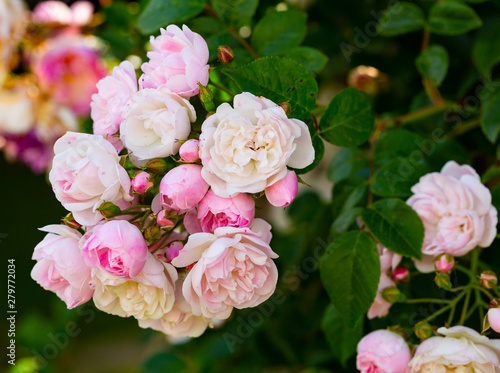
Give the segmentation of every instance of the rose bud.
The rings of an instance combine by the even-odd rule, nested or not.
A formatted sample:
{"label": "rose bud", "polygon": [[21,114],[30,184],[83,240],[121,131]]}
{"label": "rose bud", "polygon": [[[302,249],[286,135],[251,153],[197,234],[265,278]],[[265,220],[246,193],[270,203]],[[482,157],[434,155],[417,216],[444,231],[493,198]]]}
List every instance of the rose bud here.
{"label": "rose bud", "polygon": [[435,263],[435,267],[436,271],[443,273],[445,273],[450,272],[453,268],[455,264],[455,260],[454,257],[448,254],[442,254],[436,259]]}
{"label": "rose bud", "polygon": [[159,240],[161,237],[162,232],[158,226],[152,225],[154,226],[147,227],[144,233],[144,236],[147,241],[151,243],[153,243]]}
{"label": "rose bud", "polygon": [[392,276],[393,280],[399,283],[404,283],[408,282],[410,276],[410,272],[408,268],[402,267],[398,267],[393,271]]}
{"label": "rose bud", "polygon": [[188,140],[182,144],[179,150],[179,154],[182,160],[186,162],[192,163],[197,161],[200,159],[199,156],[199,140],[193,139],[189,139],[191,140]]}
{"label": "rose bud", "polygon": [[161,158],[156,158],[149,161],[148,161],[144,167],[146,169],[150,172],[156,174],[162,174],[168,171],[169,167],[169,166],[165,160]]}
{"label": "rose bud", "polygon": [[100,207],[96,209],[106,218],[111,218],[116,216],[120,214],[121,213],[121,209],[119,207],[114,204],[110,202],[105,202],[100,205]]}
{"label": "rose bud", "polygon": [[72,213],[70,213],[61,219],[64,224],[70,228],[74,229],[78,229],[82,227],[82,225],[75,221],[75,220]]}
{"label": "rose bud", "polygon": [[399,302],[403,302],[406,298],[406,297],[396,286],[392,286],[386,288],[382,290],[381,294],[384,299],[388,302],[392,304]]}
{"label": "rose bud", "polygon": [[495,287],[496,286],[498,281],[497,277],[495,273],[491,271],[483,271],[480,276],[480,285],[485,288],[487,289],[491,289]]}
{"label": "rose bud", "polygon": [[433,329],[431,325],[426,322],[423,321],[419,322],[415,325],[414,330],[416,336],[421,339],[426,339],[430,337],[433,333]]}
{"label": "rose bud", "polygon": [[452,288],[451,283],[450,277],[448,273],[440,273],[442,272],[438,273],[437,272],[436,276],[434,280],[437,286],[445,290],[449,290]]}
{"label": "rose bud", "polygon": [[190,164],[186,164],[177,167],[169,171],[162,179],[160,185],[160,196],[162,205],[164,206],[183,213],[194,208],[207,193],[209,186],[202,177],[201,173],[202,167],[198,165]]}
{"label": "rose bud", "polygon": [[226,64],[227,64],[231,63],[234,59],[234,53],[232,49],[228,46],[224,45],[220,45],[222,46],[217,47],[217,53],[218,59],[221,63]]}
{"label": "rose bud", "polygon": [[164,230],[168,231],[174,228],[175,226],[175,222],[168,217],[166,216],[167,210],[162,210],[158,213],[157,218],[157,224]]}
{"label": "rose bud", "polygon": [[140,171],[136,173],[132,179],[131,184],[132,188],[136,193],[140,194],[144,194],[148,192],[153,188],[154,184],[154,179],[149,173],[142,171]]}
{"label": "rose bud", "polygon": [[295,198],[297,194],[298,190],[298,180],[296,175],[294,171],[289,171],[286,176],[269,187],[265,189],[265,194],[267,199],[271,205],[278,207],[285,207],[289,205]]}
{"label": "rose bud", "polygon": [[492,308],[490,309],[489,309],[487,314],[488,320],[489,325],[495,332],[500,333],[500,309],[498,308]]}

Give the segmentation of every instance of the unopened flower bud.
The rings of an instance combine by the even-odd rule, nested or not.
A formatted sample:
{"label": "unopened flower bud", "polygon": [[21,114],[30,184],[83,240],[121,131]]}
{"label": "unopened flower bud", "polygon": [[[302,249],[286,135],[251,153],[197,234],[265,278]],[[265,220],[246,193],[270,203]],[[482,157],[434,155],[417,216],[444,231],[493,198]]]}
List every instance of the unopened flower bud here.
{"label": "unopened flower bud", "polygon": [[119,207],[114,204],[110,202],[105,202],[100,205],[100,207],[96,209],[106,218],[111,218],[116,216],[120,214],[121,213],[121,209]]}
{"label": "unopened flower bud", "polygon": [[291,104],[290,106],[289,102],[283,102],[280,106],[285,112],[286,116],[287,115],[290,113],[291,109]]}
{"label": "unopened flower bud", "polygon": [[213,102],[213,95],[211,91],[208,87],[204,86],[200,83],[198,83],[199,87],[199,97],[204,107],[208,112],[213,111],[215,110],[215,106]]}
{"label": "unopened flower bud", "polygon": [[270,204],[276,207],[285,207],[292,203],[296,196],[298,191],[298,181],[297,176],[294,171],[288,171],[287,175],[282,179],[273,184],[265,189],[265,193],[266,197]]}
{"label": "unopened flower bud", "polygon": [[440,273],[442,272],[438,273],[437,272],[436,276],[434,280],[437,286],[445,290],[450,290],[452,287],[450,277],[448,273]]}
{"label": "unopened flower bud", "polygon": [[159,227],[155,225],[154,225],[146,228],[144,235],[145,238],[148,242],[153,243],[159,240],[161,237],[162,232],[161,231]]}
{"label": "unopened flower bud", "polygon": [[436,259],[435,263],[435,267],[436,271],[443,273],[445,273],[450,272],[453,268],[455,264],[455,260],[454,257],[448,254],[442,254]]}
{"label": "unopened flower bud", "polygon": [[496,298],[495,298],[491,300],[489,304],[489,309],[494,308],[500,308],[500,299]]}
{"label": "unopened flower bud", "polygon": [[496,286],[498,281],[497,277],[495,273],[491,271],[483,271],[480,276],[480,285],[485,288],[487,289],[491,289],[495,287]]}
{"label": "unopened flower bud", "polygon": [[193,139],[189,139],[191,140],[188,140],[182,144],[179,150],[179,154],[182,160],[186,162],[192,163],[197,161],[200,159],[199,156],[199,140]]}
{"label": "unopened flower bud", "polygon": [[232,62],[234,59],[234,53],[232,49],[228,46],[224,45],[220,45],[222,46],[217,47],[217,55],[220,62],[224,64],[228,64]]}
{"label": "unopened flower bud", "polygon": [[406,298],[404,294],[395,286],[391,286],[386,288],[382,290],[381,294],[384,299],[388,302],[392,304],[405,301]]}
{"label": "unopened flower bud", "polygon": [[131,181],[131,184],[133,191],[139,194],[144,194],[148,192],[153,188],[154,184],[154,178],[149,173],[142,171],[138,171],[134,176]]}
{"label": "unopened flower bud", "polygon": [[409,269],[405,267],[398,267],[393,271],[392,276],[393,280],[399,283],[406,283],[409,281],[410,273]]}
{"label": "unopened flower bud", "polygon": [[144,167],[147,170],[152,173],[157,174],[163,174],[167,172],[170,168],[166,161],[164,159],[160,158],[156,158],[149,161],[148,161]]}
{"label": "unopened flower bud", "polygon": [[176,223],[173,221],[178,219],[172,219],[166,216],[168,212],[168,210],[162,210],[158,213],[157,218],[157,223],[162,229],[167,231],[172,230],[175,226]]}
{"label": "unopened flower bud", "polygon": [[72,213],[70,213],[61,219],[61,220],[65,225],[73,229],[77,229],[81,228],[82,225],[75,221],[75,220]]}
{"label": "unopened flower bud", "polygon": [[433,335],[433,328],[428,322],[422,321],[420,322],[419,322],[415,325],[414,330],[416,336],[421,339],[426,339]]}

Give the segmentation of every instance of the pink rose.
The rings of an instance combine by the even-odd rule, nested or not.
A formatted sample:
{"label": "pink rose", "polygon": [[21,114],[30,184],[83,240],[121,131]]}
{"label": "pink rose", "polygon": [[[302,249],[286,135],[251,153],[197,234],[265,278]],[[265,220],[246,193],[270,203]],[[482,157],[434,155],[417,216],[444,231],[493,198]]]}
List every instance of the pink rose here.
{"label": "pink rose", "polygon": [[500,308],[490,308],[487,314],[488,322],[490,326],[495,332],[500,333]]}
{"label": "pink rose", "polygon": [[379,281],[378,287],[378,291],[375,299],[373,303],[367,313],[368,319],[379,318],[383,317],[387,315],[392,304],[387,301],[382,297],[381,293],[385,288],[397,285],[394,282],[386,273],[382,272]]}
{"label": "pink rose", "polygon": [[208,117],[203,123],[200,138],[200,156],[203,166],[202,176],[218,196],[225,197],[234,196],[240,193],[259,193],[287,176],[287,167],[304,168],[313,162],[315,154],[307,124],[297,119],[289,119],[283,109],[271,101],[262,97],[257,97],[250,93],[244,92],[234,97],[234,109],[228,103],[224,103],[218,107],[216,113]]}
{"label": "pink rose", "polygon": [[70,6],[61,1],[44,1],[35,6],[33,13],[33,20],[37,23],[58,24],[76,26],[83,26],[89,23],[92,19],[94,8],[93,3],[86,1],[77,1]]}
{"label": "pink rose", "polygon": [[96,50],[87,45],[82,37],[64,37],[51,40],[47,43],[46,47],[38,51],[33,61],[33,71],[39,81],[41,88],[51,95],[59,104],[69,106],[78,115],[85,116],[89,114],[92,94],[97,92],[96,83],[106,76],[108,71],[104,63]]}
{"label": "pink rose", "polygon": [[181,30],[177,25],[170,25],[165,29],[161,29],[161,35],[156,37],[151,36],[150,42],[153,47],[153,51],[146,53],[150,61],[143,64],[141,68],[144,73],[140,79],[140,84],[141,88],[156,88],[163,84],[172,91],[184,97],[189,97],[199,94],[199,83],[206,87],[209,77],[209,67],[208,62],[209,54],[208,47],[204,39],[198,34],[193,32],[184,24]]}
{"label": "pink rose", "polygon": [[179,154],[183,161],[190,163],[191,163],[195,162],[199,160],[199,140],[191,139],[186,141],[186,142],[182,144],[179,150]]}
{"label": "pink rose", "polygon": [[148,255],[148,248],[144,238],[140,230],[134,225],[125,220],[113,220],[96,226],[85,234],[81,249],[83,257],[88,266],[92,268],[97,268],[111,275],[121,278],[128,279],[132,279],[140,273],[144,266]]}
{"label": "pink rose", "polygon": [[37,261],[31,273],[32,278],[46,290],[56,293],[58,297],[64,301],[69,309],[85,303],[92,298],[94,291],[90,286],[91,274],[91,270],[85,263],[79,249],[79,241],[82,236],[78,231],[63,225],[49,225],[39,229],[48,233],[42,241],[35,247],[32,259]]}
{"label": "pink rose", "polygon": [[441,254],[448,254],[456,257],[465,255],[477,246],[486,247],[492,243],[496,235],[497,211],[492,205],[490,191],[481,183],[479,175],[470,166],[464,165],[460,166],[455,161],[450,161],[443,168],[440,173],[435,172],[426,175],[421,178],[418,184],[412,187],[413,196],[408,199],[407,203],[415,210],[422,220],[425,230],[425,235],[422,250],[424,257],[423,263],[416,263],[420,271],[429,272],[434,270],[434,258]]}
{"label": "pink rose", "polygon": [[298,190],[298,181],[297,176],[294,171],[288,171],[287,175],[282,179],[265,189],[265,193],[266,197],[270,204],[276,207],[285,207],[289,205],[295,198],[297,194]]}
{"label": "pink rose", "polygon": [[411,359],[411,352],[405,340],[398,334],[385,330],[376,330],[367,335],[358,343],[357,350],[357,369],[363,373],[406,373],[408,364]]}
{"label": "pink rose", "polygon": [[402,260],[402,256],[394,253],[388,249],[384,247],[379,243],[376,244],[378,249],[381,267],[381,272],[387,273],[391,270],[395,270]]}
{"label": "pink rose", "polygon": [[189,233],[206,232],[213,232],[220,227],[248,227],[253,224],[255,212],[255,201],[251,195],[242,193],[232,198],[223,198],[218,196],[210,189],[199,203],[197,211],[193,210],[188,213],[185,218],[185,226]]}
{"label": "pink rose", "polygon": [[208,185],[201,176],[201,166],[190,164],[186,164],[177,167],[169,171],[162,179],[160,185],[160,196],[162,205],[164,206],[183,213],[193,208],[198,204],[208,191]]}
{"label": "pink rose", "polygon": [[123,61],[120,65],[113,68],[112,75],[106,77],[100,80],[97,84],[98,93],[92,95],[91,110],[91,117],[93,121],[93,128],[94,134],[101,135],[113,144],[119,153],[123,148],[123,144],[120,140],[119,133],[120,125],[123,120],[124,113],[127,109],[127,105],[135,92],[137,92],[137,79],[135,70],[129,61]]}
{"label": "pink rose", "polygon": [[153,254],[148,253],[145,265],[139,274],[131,280],[116,277],[98,269],[93,271],[95,271],[92,283],[95,288],[93,299],[97,308],[105,312],[123,317],[128,317],[132,316],[139,320],[148,319],[158,319],[171,310],[173,306],[175,299],[174,293],[175,289],[175,282],[178,277],[176,269],[170,264],[160,261]]}
{"label": "pink rose", "polygon": [[183,285],[183,294],[187,302],[192,306],[192,314],[209,318],[227,319],[230,315],[233,308],[242,309],[256,306],[268,299],[273,293],[276,286],[278,274],[276,266],[272,259],[277,258],[277,254],[273,252],[269,245],[270,231],[270,224],[259,222],[259,230],[263,232],[257,233],[249,228],[242,228],[224,227],[216,229],[214,233],[197,233],[190,236],[187,243],[176,258],[172,261],[173,265],[180,268],[195,264],[189,272]]}
{"label": "pink rose", "polygon": [[499,340],[491,340],[487,337],[481,335],[474,330],[463,326],[457,326],[449,328],[440,327],[437,331],[445,337],[438,336],[427,339],[421,344],[418,347],[413,358],[409,364],[411,373],[444,372],[453,372],[474,373],[478,372],[489,373],[497,373],[500,369],[499,357],[500,351]]}
{"label": "pink rose", "polygon": [[196,111],[189,101],[170,91],[164,84],[156,89],[142,89],[133,95],[129,103],[129,109],[123,118],[120,128],[120,137],[125,147],[139,160],[166,157],[177,153],[182,144],[177,140],[186,140],[191,132],[191,122],[196,121]]}
{"label": "pink rose", "polygon": [[128,194],[130,189],[130,179],[124,168],[119,164],[120,158],[112,145],[101,136],[80,133],[68,132],[54,144],[55,156],[53,160],[53,166],[49,178],[56,196],[66,209],[72,212],[76,221],[82,225],[91,226],[96,224],[103,218],[97,209],[105,201],[117,204],[123,199],[129,201],[133,198]]}

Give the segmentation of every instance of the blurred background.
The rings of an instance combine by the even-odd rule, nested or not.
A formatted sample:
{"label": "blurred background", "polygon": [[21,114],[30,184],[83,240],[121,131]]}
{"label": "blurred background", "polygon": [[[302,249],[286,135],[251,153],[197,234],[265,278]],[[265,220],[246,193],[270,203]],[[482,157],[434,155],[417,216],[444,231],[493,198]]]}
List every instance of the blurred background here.
{"label": "blurred background", "polygon": [[[1,371],[16,372],[129,373],[178,372],[355,372],[353,357],[343,366],[337,361],[321,329],[321,320],[329,301],[319,279],[317,268],[319,255],[327,244],[332,220],[331,195],[332,181],[328,179],[328,165],[336,149],[327,143],[324,159],[318,168],[303,179],[314,188],[302,187],[301,196],[287,209],[260,208],[257,215],[274,223],[272,248],[281,256],[277,261],[281,276],[276,296],[257,308],[234,312],[226,323],[191,341],[169,341],[160,333],[139,328],[135,319],[112,316],[96,310],[91,304],[68,310],[55,294],[43,290],[30,276],[33,249],[44,236],[37,228],[56,223],[67,213],[55,198],[43,169],[34,170],[6,150],[7,138],[1,141],[5,155],[1,157],[0,247],[6,272],[8,259],[16,259],[16,340],[17,366]],[[326,105],[339,89],[351,86],[367,92],[377,113],[392,115],[405,113],[427,101],[414,61],[420,52],[421,33],[413,33],[393,38],[384,38],[376,33],[376,21],[389,2],[380,0],[294,0],[284,1],[260,0],[254,19],[259,19],[268,12],[278,9],[298,8],[307,13],[307,36],[302,45],[318,49],[328,58],[312,68],[320,86],[319,105]],[[148,39],[137,30],[135,23],[146,2],[94,1],[95,13],[92,23],[83,27],[99,39],[99,52],[108,68],[127,58],[138,68],[145,57]],[[445,45],[450,57],[448,77],[441,87],[442,94],[452,100],[464,97],[477,84],[477,71],[470,57],[474,39],[470,34],[453,37],[436,36],[433,42]],[[496,148],[473,130],[449,145],[460,163],[474,163],[481,174],[483,161],[479,159],[470,160],[463,148],[481,149],[484,157],[496,157]],[[474,1],[474,8],[482,18],[486,28],[498,26],[499,3]],[[235,42],[228,33],[211,35],[208,41],[214,61],[216,45]],[[91,123],[85,114],[76,118],[82,131],[89,131]],[[424,133],[436,125],[430,120],[413,130]],[[29,40],[35,40],[42,27],[34,27]],[[200,25],[193,21],[189,26],[203,35]],[[13,71],[19,74],[26,68],[21,61]],[[4,316],[0,322],[2,334],[8,327]],[[426,9],[432,1],[417,0],[419,5]],[[439,169],[446,160],[435,159],[435,168]],[[26,3],[31,10],[39,3],[31,0]],[[251,31],[253,20],[247,26]]]}

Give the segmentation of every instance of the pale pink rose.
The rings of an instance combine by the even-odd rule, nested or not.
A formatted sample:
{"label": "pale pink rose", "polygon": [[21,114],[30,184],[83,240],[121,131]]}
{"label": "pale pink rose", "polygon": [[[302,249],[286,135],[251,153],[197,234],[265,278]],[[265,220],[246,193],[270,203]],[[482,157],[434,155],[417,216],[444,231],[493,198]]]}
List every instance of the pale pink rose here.
{"label": "pale pink rose", "polygon": [[85,116],[90,113],[90,104],[92,95],[97,92],[96,83],[108,74],[108,70],[98,52],[93,48],[86,44],[83,37],[64,37],[51,40],[45,43],[34,55],[32,69],[37,78],[42,89],[49,94],[60,104],[68,106],[78,115]]}
{"label": "pale pink rose", "polygon": [[125,169],[119,164],[120,158],[112,145],[101,136],[80,133],[68,132],[55,143],[54,148],[55,155],[49,177],[53,189],[57,198],[67,210],[71,211],[76,221],[82,225],[91,226],[96,224],[103,218],[97,209],[104,202],[118,203],[123,199],[129,201],[133,198],[129,196],[130,184],[130,179]]}
{"label": "pale pink rose", "polygon": [[276,207],[285,207],[292,203],[296,196],[298,191],[298,181],[297,176],[294,171],[289,171],[285,177],[272,185],[265,189],[265,193],[266,197],[270,204]]}
{"label": "pale pink rose", "polygon": [[128,104],[134,93],[137,93],[137,79],[135,70],[131,63],[127,61],[123,61],[120,65],[114,67],[111,75],[100,80],[97,84],[98,93],[92,95],[91,110],[91,117],[93,121],[93,132],[104,137],[114,145],[118,152],[122,150],[123,146],[119,136],[120,125],[123,120],[123,115],[128,109]]}
{"label": "pale pink rose", "polygon": [[63,225],[49,225],[39,229],[48,233],[42,241],[35,247],[32,259],[37,261],[31,273],[31,277],[45,289],[53,292],[64,301],[69,309],[85,303],[91,299],[94,291],[90,286],[91,274],[91,270],[85,263],[79,249],[79,241],[82,236],[78,231]]}
{"label": "pale pink rose", "polygon": [[132,280],[128,280],[110,275],[102,270],[93,270],[94,275],[92,283],[95,288],[93,299],[97,308],[105,312],[123,317],[128,317],[132,316],[139,320],[148,319],[158,319],[171,310],[175,300],[175,282],[178,276],[175,268],[170,264],[160,261],[153,254],[148,253],[146,263],[140,273]]}
{"label": "pale pink rose", "polygon": [[178,153],[181,144],[178,140],[186,140],[191,132],[191,123],[197,119],[194,107],[187,100],[172,92],[166,86],[162,86],[157,89],[142,89],[132,96],[128,111],[125,115],[120,126],[120,135],[124,146],[140,160],[165,157]]}
{"label": "pale pink rose", "polygon": [[179,150],[179,154],[182,160],[190,163],[195,162],[199,160],[199,140],[191,139],[186,141],[186,142],[182,144]]}
{"label": "pale pink rose", "polygon": [[159,190],[162,205],[182,213],[192,209],[198,204],[208,191],[208,185],[203,179],[201,175],[201,166],[190,164],[184,164],[171,170],[165,175],[161,181]]}
{"label": "pale pink rose", "polygon": [[405,340],[398,334],[385,330],[376,330],[363,337],[357,346],[357,369],[363,373],[405,373],[411,358],[411,352]]}
{"label": "pale pink rose", "polygon": [[387,301],[383,298],[381,293],[384,289],[389,287],[396,286],[395,282],[384,272],[382,272],[379,281],[378,287],[378,291],[375,299],[373,303],[367,313],[368,319],[380,318],[387,315],[392,304]]}
{"label": "pale pink rose", "polygon": [[199,83],[206,87],[209,77],[209,66],[208,64],[209,52],[207,44],[203,38],[198,34],[193,32],[185,25],[182,26],[182,31],[177,25],[170,25],[165,29],[160,29],[161,34],[156,37],[151,36],[150,42],[154,50],[147,53],[149,61],[143,64],[141,68],[144,73],[140,79],[140,84],[141,88],[156,88],[164,84],[172,91],[184,97],[190,97],[199,94]]}
{"label": "pale pink rose", "polygon": [[182,287],[185,277],[186,276],[180,276],[176,283],[175,298],[176,299],[172,310],[162,316],[162,318],[155,320],[139,320],[139,326],[142,328],[152,328],[152,329],[163,333],[171,337],[200,337],[211,323],[210,319],[208,319],[202,316],[197,316],[192,313],[191,306],[184,298],[182,294]]}
{"label": "pale pink rose", "polygon": [[497,373],[500,369],[499,357],[500,351],[500,340],[492,340],[465,326],[457,326],[449,328],[439,328],[438,332],[446,337],[437,336],[428,339],[418,346],[413,358],[409,364],[411,373],[444,372],[477,373]]}
{"label": "pale pink rose", "polygon": [[378,252],[381,266],[381,272],[387,273],[396,269],[402,260],[402,256],[394,253],[379,243],[377,243]]}
{"label": "pale pink rose", "polygon": [[192,210],[185,216],[185,226],[189,233],[206,232],[213,232],[220,227],[247,227],[252,226],[254,220],[255,210],[255,202],[252,195],[243,193],[231,198],[223,198],[218,196],[210,189],[199,203],[197,210]]}
{"label": "pale pink rose", "polygon": [[97,268],[109,274],[119,278],[128,279],[132,279],[141,272],[146,262],[148,255],[148,248],[145,240],[140,230],[133,224],[125,220],[112,220],[96,226],[86,233],[81,244],[81,251],[84,259],[87,265],[92,268]]}
{"label": "pale pink rose", "polygon": [[[276,266],[272,259],[277,258],[277,254],[273,252],[267,241],[270,234],[270,224],[259,222],[259,234],[249,228],[224,227],[216,229],[214,233],[197,233],[189,236],[188,241],[177,257],[172,261],[173,265],[180,268],[194,265],[189,272],[183,285],[183,294],[187,302],[191,305],[193,314],[199,316],[203,315],[207,318],[227,319],[230,315],[233,308],[242,309],[256,306],[268,299],[273,293],[276,286],[278,274]],[[268,227],[262,232],[264,225]]]}
{"label": "pale pink rose", "polygon": [[285,177],[288,173],[287,166],[295,168],[303,168],[311,164],[314,159],[314,150],[307,125],[302,121],[295,119],[288,119],[283,109],[271,101],[262,97],[257,97],[247,92],[234,96],[234,109],[227,103],[220,105],[215,114],[208,117],[202,125],[202,133],[200,137],[200,156],[203,166],[202,175],[218,196],[225,197],[233,196],[239,193],[259,193]]}
{"label": "pale pink rose", "polygon": [[488,311],[487,315],[488,319],[488,322],[490,326],[495,332],[500,333],[500,308],[490,308]]}
{"label": "pale pink rose", "polygon": [[76,1],[70,6],[60,1],[45,1],[36,5],[33,11],[33,19],[36,23],[49,24],[58,24],[72,26],[83,26],[91,22],[94,9],[93,3],[86,1]]}
{"label": "pale pink rose", "polygon": [[443,168],[440,173],[435,172],[426,175],[421,178],[418,184],[412,187],[413,196],[408,199],[407,203],[415,210],[422,220],[425,230],[425,235],[422,250],[424,258],[421,268],[427,271],[432,271],[434,266],[428,265],[437,256],[441,254],[448,254],[456,257],[465,255],[477,246],[486,247],[492,243],[496,235],[497,211],[492,205],[490,191],[481,183],[479,175],[470,166],[464,165],[460,166],[455,161],[449,161]]}

